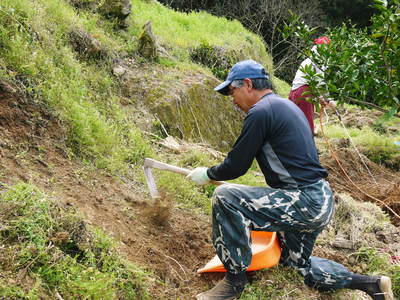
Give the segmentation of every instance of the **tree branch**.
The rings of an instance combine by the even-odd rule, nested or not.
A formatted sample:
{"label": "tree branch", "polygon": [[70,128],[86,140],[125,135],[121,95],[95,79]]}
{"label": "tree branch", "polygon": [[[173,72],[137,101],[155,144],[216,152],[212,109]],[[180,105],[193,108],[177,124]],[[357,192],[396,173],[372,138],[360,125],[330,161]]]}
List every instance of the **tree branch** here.
{"label": "tree branch", "polygon": [[[371,107],[377,110],[385,113],[389,113],[389,110],[384,109],[372,103],[367,102],[360,100],[349,97],[347,97],[345,98],[351,102],[355,103],[360,104]],[[399,118],[400,118],[400,116],[399,114],[395,114],[393,115]]]}

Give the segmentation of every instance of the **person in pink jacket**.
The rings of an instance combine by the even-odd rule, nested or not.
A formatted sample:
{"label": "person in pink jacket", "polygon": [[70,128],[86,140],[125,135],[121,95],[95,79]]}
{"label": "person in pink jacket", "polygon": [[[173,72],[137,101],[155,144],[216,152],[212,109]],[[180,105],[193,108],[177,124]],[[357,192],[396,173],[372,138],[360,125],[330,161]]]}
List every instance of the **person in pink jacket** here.
{"label": "person in pink jacket", "polygon": [[[319,74],[323,76],[324,67],[319,68],[312,62],[310,58],[306,58],[300,65],[295,75],[292,85],[290,93],[288,98],[296,104],[302,110],[306,117],[310,126],[313,135],[317,135],[316,134],[314,123],[314,110],[315,112],[314,104],[306,100],[310,98],[315,97],[308,91],[309,87],[308,82],[306,78],[306,74],[301,70],[307,65],[312,65],[315,71]],[[330,40],[328,37],[324,36],[318,38],[314,40],[314,45],[312,49],[313,52],[317,51],[317,45],[322,44],[329,44]],[[325,98],[323,98],[322,105],[326,104],[330,106],[335,107],[336,103]]]}

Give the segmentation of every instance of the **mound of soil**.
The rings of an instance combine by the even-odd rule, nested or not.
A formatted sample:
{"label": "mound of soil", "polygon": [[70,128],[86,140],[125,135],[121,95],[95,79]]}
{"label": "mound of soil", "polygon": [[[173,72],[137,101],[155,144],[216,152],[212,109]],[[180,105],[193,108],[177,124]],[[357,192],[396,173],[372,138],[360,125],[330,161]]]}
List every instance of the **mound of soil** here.
{"label": "mound of soil", "polygon": [[343,145],[339,142],[337,145],[333,145],[332,150],[328,152],[323,153],[320,158],[322,163],[327,169],[329,173],[328,179],[335,191],[345,192],[349,194],[355,199],[363,201],[370,201],[377,204],[390,215],[394,224],[400,225],[400,174],[386,168],[371,161],[366,157],[354,148],[348,148],[348,145]]}

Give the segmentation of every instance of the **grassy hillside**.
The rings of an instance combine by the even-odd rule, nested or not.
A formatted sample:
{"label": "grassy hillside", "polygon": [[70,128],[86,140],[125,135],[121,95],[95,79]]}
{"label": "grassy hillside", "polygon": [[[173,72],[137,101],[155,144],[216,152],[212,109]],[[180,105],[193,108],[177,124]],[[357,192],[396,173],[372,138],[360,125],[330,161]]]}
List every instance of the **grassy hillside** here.
{"label": "grassy hillside", "polygon": [[[160,79],[165,90],[175,91],[174,79],[190,85],[199,78],[211,78],[215,81],[226,69],[196,62],[191,53],[205,50],[206,54],[225,53],[227,61],[239,58],[252,58],[262,62],[273,76],[273,65],[260,37],[248,31],[238,22],[215,17],[203,12],[186,14],[173,11],[155,1],[132,0],[132,10],[126,30],[117,29],[116,21],[106,17],[95,9],[75,9],[70,3],[102,1],[74,0],[1,0],[0,5],[0,160],[2,167],[0,174],[0,298],[14,299],[186,299],[210,285],[217,277],[197,277],[195,270],[214,254],[209,239],[209,224],[210,200],[214,186],[197,187],[182,176],[160,171],[154,171],[164,202],[154,205],[150,202],[141,166],[145,157],[152,157],[180,166],[191,168],[216,164],[223,159],[223,154],[204,144],[193,144],[177,139],[173,147],[165,145],[168,133],[162,122],[149,111],[143,95],[144,85]],[[348,299],[359,295],[348,293],[320,293],[305,287],[300,276],[295,271],[280,267],[257,273],[254,283],[243,295],[244,299]],[[353,129],[350,133],[370,158],[395,169],[400,165],[397,149],[391,141],[398,138],[398,121],[392,120],[376,121],[373,133],[367,129]],[[330,249],[329,244],[334,233],[330,231],[328,236],[321,240],[319,254],[342,257],[349,266],[363,264],[363,271],[382,272],[392,275],[397,284],[400,280],[398,264],[388,264],[387,256],[392,250],[382,253],[368,249],[356,255]],[[142,33],[142,26],[150,19],[160,46],[168,53],[155,62],[149,62],[138,53],[138,41]],[[115,67],[122,62],[132,68],[127,71],[137,74],[128,93],[123,79],[116,75]],[[251,185],[265,184],[255,163],[247,174],[233,182]],[[380,223],[359,231],[368,233],[385,227],[392,228],[384,215]],[[288,95],[289,85],[273,77],[274,84],[282,95]],[[343,138],[343,132],[334,125],[327,130],[332,138]],[[370,245],[376,245],[382,247],[380,241],[373,240]],[[81,47],[84,39],[92,48]],[[349,255],[356,258],[351,262],[344,259]],[[381,128],[391,127],[390,135]],[[185,79],[186,73],[194,76]]]}
{"label": "grassy hillside", "polygon": [[[27,92],[38,101],[46,102],[68,126],[68,144],[71,154],[95,162],[97,166],[112,169],[120,168],[125,161],[135,162],[151,150],[134,126],[124,121],[125,115],[119,107],[118,86],[113,79],[109,69],[109,61],[81,61],[70,45],[68,36],[72,28],[83,28],[92,34],[109,49],[119,52],[132,46],[124,44],[124,40],[113,33],[111,23],[104,21],[97,15],[85,13],[81,15],[64,1],[39,1],[20,0],[16,1],[2,1],[0,13],[0,45],[2,52],[0,63],[2,77],[15,82],[23,92]],[[101,22],[103,27],[96,26]]]}
{"label": "grassy hillside", "polygon": [[[147,2],[138,0],[133,0],[133,12],[131,20],[137,25],[144,24],[149,20],[153,23],[155,35],[160,37],[161,44],[165,45],[172,50],[172,55],[180,61],[184,61],[188,62],[190,58],[188,49],[196,47],[204,43],[211,45],[217,45],[226,47],[228,49],[240,49],[250,57],[258,58],[258,60],[264,64],[267,69],[273,71],[272,61],[264,46],[260,37],[244,29],[241,23],[235,20],[230,21],[224,18],[214,17],[207,13],[203,12],[183,13],[174,11],[155,1],[151,1]],[[136,35],[140,34],[137,27],[133,27],[131,33]]]}
{"label": "grassy hillside", "polygon": [[[32,299],[55,298],[61,294],[66,299],[112,299],[116,298],[125,299],[151,299],[146,286],[151,282],[151,274],[121,259],[116,250],[116,243],[103,232],[86,224],[82,216],[72,208],[64,207],[46,195],[34,186],[24,183],[18,183],[0,196],[2,254],[0,288],[0,296],[4,299]],[[21,278],[26,283],[20,284]]]}
{"label": "grassy hillside", "polygon": [[[211,45],[225,45],[229,48],[240,48],[251,57],[257,58],[272,71],[271,61],[262,44],[260,38],[248,32],[237,22],[218,18],[202,13],[188,15],[174,12],[155,2],[148,3],[140,1],[133,2],[134,12],[128,32],[113,31],[113,23],[99,15],[84,11],[76,11],[67,1],[57,0],[43,1],[15,0],[6,0],[1,2],[0,13],[0,46],[2,54],[0,61],[0,75],[17,83],[23,91],[27,91],[34,97],[52,107],[69,128],[68,137],[68,144],[72,154],[95,162],[97,166],[113,170],[124,168],[124,163],[135,163],[145,155],[149,155],[151,151],[148,145],[134,125],[126,121],[126,112],[120,108],[121,94],[117,83],[111,73],[112,60],[127,54],[135,57],[136,38],[141,32],[141,28],[145,21],[152,17],[156,34],[160,36],[161,42],[169,48],[176,62],[170,68],[192,68],[197,69],[202,68],[190,62],[187,50],[203,41]],[[89,59],[84,61],[71,45],[71,31],[77,28],[83,29],[97,39],[108,56],[100,60]]]}

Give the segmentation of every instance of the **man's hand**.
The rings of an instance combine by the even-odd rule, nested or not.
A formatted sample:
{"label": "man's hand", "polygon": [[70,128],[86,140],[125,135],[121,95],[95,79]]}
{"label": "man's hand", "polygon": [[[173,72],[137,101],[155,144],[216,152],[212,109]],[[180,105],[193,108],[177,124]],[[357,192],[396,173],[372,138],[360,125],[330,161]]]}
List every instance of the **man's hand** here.
{"label": "man's hand", "polygon": [[335,109],[337,105],[335,101],[330,98],[326,98],[322,96],[320,96],[319,99],[322,106],[326,108],[327,107],[331,107],[329,108]]}
{"label": "man's hand", "polygon": [[335,109],[337,105],[336,102],[337,101],[331,100],[328,102],[328,106],[334,109]]}
{"label": "man's hand", "polygon": [[192,180],[197,184],[199,185],[203,185],[209,183],[210,181],[210,179],[207,174],[207,168],[205,167],[197,167],[189,173],[186,177]]}

